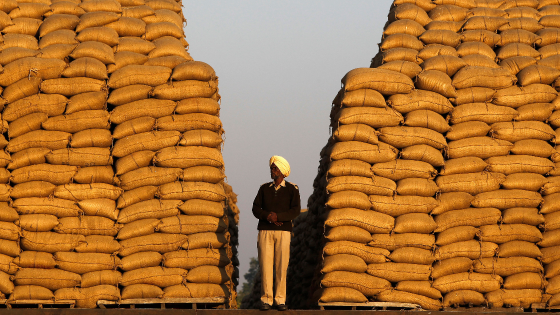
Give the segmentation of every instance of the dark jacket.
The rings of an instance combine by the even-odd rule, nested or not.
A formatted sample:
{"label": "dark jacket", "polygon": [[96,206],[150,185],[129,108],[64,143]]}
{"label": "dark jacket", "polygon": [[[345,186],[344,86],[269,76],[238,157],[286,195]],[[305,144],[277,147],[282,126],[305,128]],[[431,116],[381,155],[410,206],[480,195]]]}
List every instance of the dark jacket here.
{"label": "dark jacket", "polygon": [[[273,182],[269,182],[261,185],[254,201],[252,210],[255,217],[259,219],[258,230],[275,230],[292,231],[292,222],[299,214],[301,210],[300,197],[299,190],[297,186],[289,182],[285,181],[285,187],[282,186],[276,191]],[[273,223],[271,223],[266,219],[271,212],[275,212],[277,215],[278,221],[284,223],[280,226],[277,226]]]}

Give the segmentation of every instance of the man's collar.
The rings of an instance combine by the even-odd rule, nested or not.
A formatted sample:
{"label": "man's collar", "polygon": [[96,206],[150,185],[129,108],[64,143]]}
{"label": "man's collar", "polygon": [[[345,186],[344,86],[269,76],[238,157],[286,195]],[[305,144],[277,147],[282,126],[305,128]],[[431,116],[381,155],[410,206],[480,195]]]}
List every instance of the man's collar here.
{"label": "man's collar", "polygon": [[[279,186],[286,187],[286,183],[284,179],[280,184]],[[273,187],[274,185],[274,181],[272,181],[270,185],[269,186],[269,187]]]}

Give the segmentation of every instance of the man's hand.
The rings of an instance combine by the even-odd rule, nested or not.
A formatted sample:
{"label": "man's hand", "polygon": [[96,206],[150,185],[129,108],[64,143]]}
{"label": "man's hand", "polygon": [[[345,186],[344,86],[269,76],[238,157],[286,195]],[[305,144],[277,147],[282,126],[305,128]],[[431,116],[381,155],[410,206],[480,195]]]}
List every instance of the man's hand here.
{"label": "man's hand", "polygon": [[268,215],[267,219],[270,223],[274,223],[277,222],[277,214],[273,212],[272,212]]}

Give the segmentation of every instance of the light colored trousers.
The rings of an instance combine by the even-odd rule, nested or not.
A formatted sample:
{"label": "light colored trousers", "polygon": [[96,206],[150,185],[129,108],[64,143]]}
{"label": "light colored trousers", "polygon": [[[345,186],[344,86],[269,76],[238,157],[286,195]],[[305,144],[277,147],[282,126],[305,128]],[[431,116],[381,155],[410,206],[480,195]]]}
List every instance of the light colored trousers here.
{"label": "light colored trousers", "polygon": [[[290,250],[291,232],[286,231],[260,230],[258,234],[258,248],[259,262],[261,273],[261,301],[272,306],[274,300],[277,305],[285,304],[286,300],[286,278],[289,261]],[[274,279],[274,271],[276,276]],[[273,290],[274,283],[274,292]]]}

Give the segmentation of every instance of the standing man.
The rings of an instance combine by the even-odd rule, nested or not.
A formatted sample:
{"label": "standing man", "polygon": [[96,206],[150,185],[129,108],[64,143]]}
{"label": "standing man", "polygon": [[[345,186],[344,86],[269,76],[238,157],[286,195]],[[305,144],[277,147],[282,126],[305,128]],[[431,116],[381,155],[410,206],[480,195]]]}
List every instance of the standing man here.
{"label": "standing man", "polygon": [[289,260],[292,222],[299,214],[301,210],[299,190],[297,186],[284,180],[290,173],[289,163],[281,156],[273,156],[269,162],[271,177],[273,181],[261,185],[254,201],[252,210],[255,217],[259,219],[258,228],[258,243],[257,243],[262,286],[261,287],[261,310],[269,310],[275,301],[279,311],[287,310],[286,301],[286,277]]}

